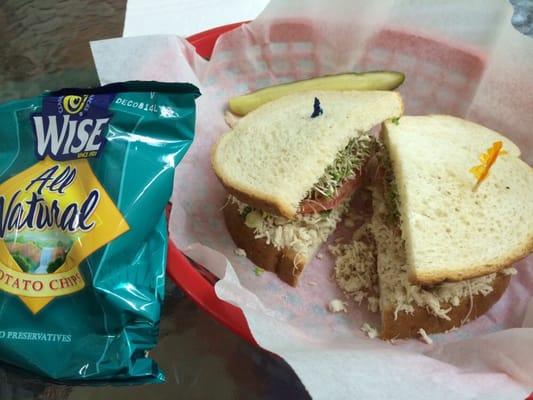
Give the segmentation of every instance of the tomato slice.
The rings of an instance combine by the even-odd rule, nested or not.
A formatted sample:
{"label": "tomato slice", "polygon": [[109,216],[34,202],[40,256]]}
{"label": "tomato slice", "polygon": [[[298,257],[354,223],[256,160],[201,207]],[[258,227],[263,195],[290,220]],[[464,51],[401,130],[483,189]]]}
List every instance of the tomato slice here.
{"label": "tomato slice", "polygon": [[358,189],[362,186],[363,180],[363,175],[361,170],[355,177],[348,179],[338,188],[336,197],[331,198],[327,198],[323,196],[318,197],[316,200],[304,199],[300,204],[299,213],[304,214],[309,214],[333,209],[339,205],[343,201],[354,193]]}

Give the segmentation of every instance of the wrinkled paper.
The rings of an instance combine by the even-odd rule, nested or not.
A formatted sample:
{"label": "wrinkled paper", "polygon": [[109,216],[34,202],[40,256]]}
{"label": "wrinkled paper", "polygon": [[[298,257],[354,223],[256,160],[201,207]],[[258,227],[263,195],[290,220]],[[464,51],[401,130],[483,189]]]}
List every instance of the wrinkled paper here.
{"label": "wrinkled paper", "polygon": [[533,61],[533,40],[515,31],[510,23],[513,8],[503,1],[391,1],[371,2],[343,0],[287,2],[279,0],[272,2],[256,20],[220,37],[209,62],[200,58],[184,39],[174,36],[149,36],[106,40],[92,43],[93,55],[102,84],[132,79],[192,82],[200,87],[203,95],[198,102],[197,134],[192,147],[176,173],[170,229],[172,239],[184,253],[222,278],[214,287],[220,298],[242,308],[254,337],[260,346],[283,357],[294,369],[312,396],[321,399],[387,398],[404,399],[508,399],[525,397],[533,388],[533,261],[531,257],[517,264],[518,275],[513,277],[509,288],[488,313],[458,330],[447,334],[432,335],[433,346],[416,339],[391,343],[368,339],[359,329],[365,321],[379,328],[379,316],[350,301],[347,313],[331,314],[326,307],[330,300],[344,297],[331,278],[333,261],[324,245],[321,260],[315,259],[303,274],[298,288],[291,288],[269,273],[257,276],[250,261],[234,254],[235,247],[225,227],[221,212],[226,195],[211,169],[209,154],[214,141],[228,129],[224,121],[223,112],[230,97],[273,84],[340,72],[391,69],[405,72],[406,80],[400,90],[406,105],[406,114],[446,113],[474,120],[503,133],[519,145],[527,163],[533,163],[533,82],[529,72]]}

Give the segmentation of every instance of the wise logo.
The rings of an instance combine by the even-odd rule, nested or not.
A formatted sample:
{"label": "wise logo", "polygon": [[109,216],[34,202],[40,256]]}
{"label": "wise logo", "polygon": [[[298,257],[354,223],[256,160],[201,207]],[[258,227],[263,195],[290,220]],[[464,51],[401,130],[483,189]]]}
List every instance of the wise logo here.
{"label": "wise logo", "polygon": [[99,157],[105,145],[105,137],[112,114],[108,110],[110,103],[114,100],[114,95],[76,95],[72,94],[58,97],[51,96],[43,98],[43,107],[41,113],[32,114],[33,131],[35,139],[35,153],[38,160],[42,160],[48,157],[61,161]]}

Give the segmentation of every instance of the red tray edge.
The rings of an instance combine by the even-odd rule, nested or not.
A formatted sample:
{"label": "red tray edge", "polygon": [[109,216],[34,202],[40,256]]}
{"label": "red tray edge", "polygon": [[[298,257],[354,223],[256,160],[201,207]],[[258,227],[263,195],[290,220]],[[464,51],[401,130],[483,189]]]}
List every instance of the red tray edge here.
{"label": "red tray edge", "polygon": [[[214,286],[202,276],[199,272],[175,245],[171,240],[169,240],[168,253],[167,272],[175,284],[181,288],[196,304],[222,324],[241,337],[253,345],[258,346],[249,328],[249,326],[241,309],[218,298],[215,292]],[[196,48],[197,53],[204,58],[209,58],[219,36],[224,33],[237,28],[245,22],[240,22],[217,27],[191,36],[186,39]]]}

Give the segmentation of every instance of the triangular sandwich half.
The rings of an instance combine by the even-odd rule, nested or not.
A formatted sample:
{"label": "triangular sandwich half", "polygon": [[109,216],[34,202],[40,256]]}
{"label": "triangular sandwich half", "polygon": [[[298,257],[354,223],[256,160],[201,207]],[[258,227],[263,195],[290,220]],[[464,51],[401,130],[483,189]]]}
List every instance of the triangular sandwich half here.
{"label": "triangular sandwich half", "polygon": [[[405,242],[409,278],[412,283],[425,285],[448,281],[460,281],[500,271],[533,251],[533,169],[521,160],[519,148],[507,138],[478,124],[451,116],[431,115],[402,117],[397,124],[386,122],[383,134],[383,140],[389,154],[401,223],[402,236]],[[479,173],[486,169],[486,176],[480,182],[473,172],[476,168]]]}
{"label": "triangular sandwich half", "polygon": [[301,273],[321,245],[336,227],[353,193],[361,186],[364,169],[375,147],[375,140],[369,132],[373,127],[390,118],[398,118],[403,112],[402,100],[397,93],[386,91],[342,92],[326,91],[297,93],[268,103],[242,118],[233,130],[223,135],[213,149],[212,164],[216,174],[230,194],[224,213],[228,229],[238,247],[243,249],[251,260],[260,267],[275,272],[287,283],[295,285]]}

